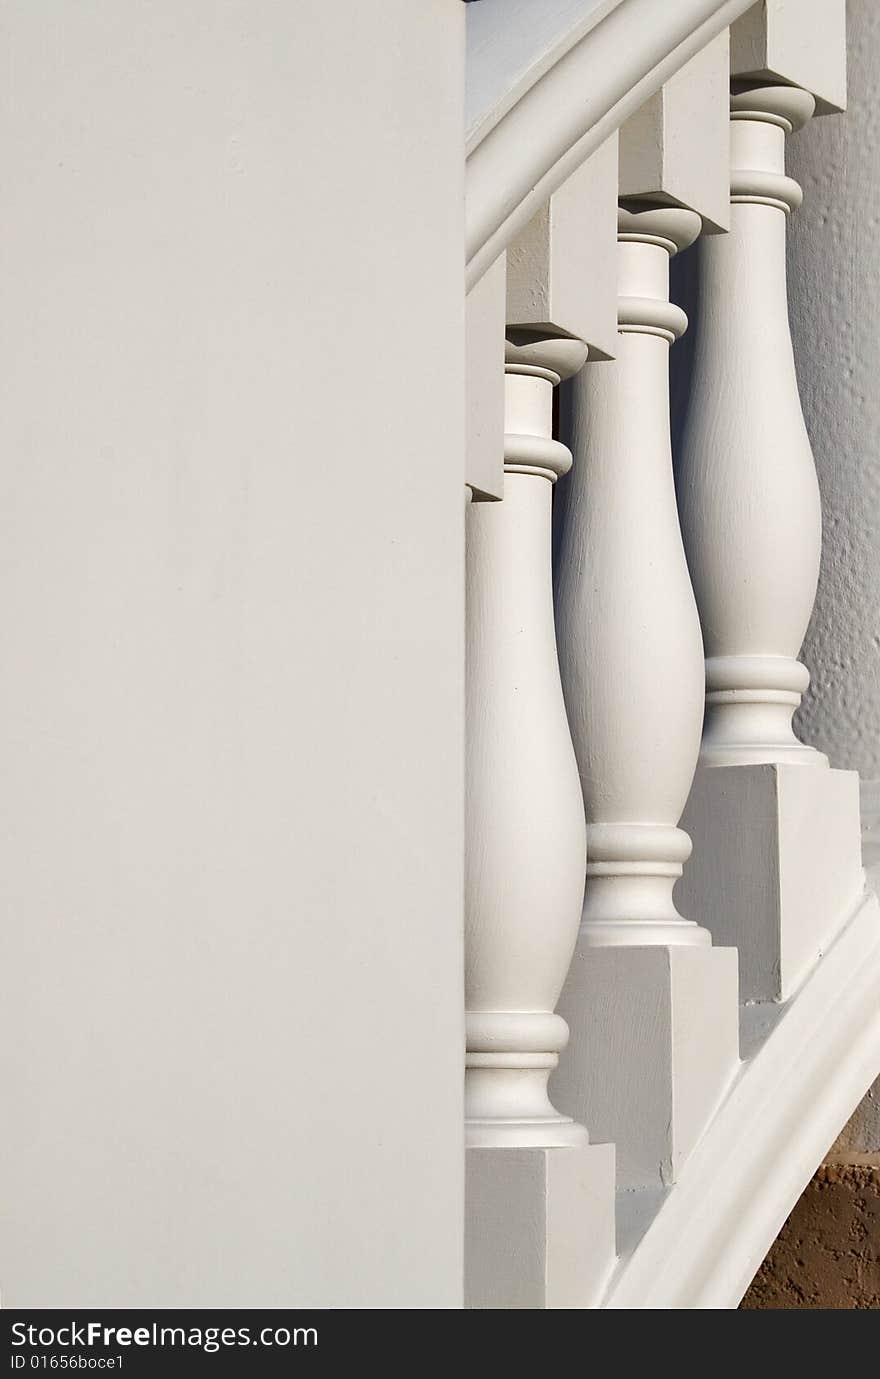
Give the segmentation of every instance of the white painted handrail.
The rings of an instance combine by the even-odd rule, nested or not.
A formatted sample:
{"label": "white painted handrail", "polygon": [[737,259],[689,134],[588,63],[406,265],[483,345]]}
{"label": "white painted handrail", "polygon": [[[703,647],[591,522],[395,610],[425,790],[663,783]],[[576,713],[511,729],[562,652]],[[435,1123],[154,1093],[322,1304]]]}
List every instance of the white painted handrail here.
{"label": "white painted handrail", "polygon": [[[469,107],[466,221],[467,284],[472,286],[567,177],[674,73],[752,4],[753,0],[605,0],[525,0],[480,0],[469,15]],[[519,41],[504,40],[505,29],[519,29]]]}

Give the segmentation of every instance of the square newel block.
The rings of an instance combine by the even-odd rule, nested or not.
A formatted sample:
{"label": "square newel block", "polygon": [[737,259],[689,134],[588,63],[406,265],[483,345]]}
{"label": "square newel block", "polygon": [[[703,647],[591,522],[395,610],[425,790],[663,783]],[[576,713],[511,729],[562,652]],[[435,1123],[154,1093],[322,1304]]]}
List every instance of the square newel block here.
{"label": "square newel block", "polygon": [[503,497],[504,405],[504,363],[506,312],[506,255],[502,254],[470,291],[466,299],[465,318],[466,384],[466,420],[465,483],[471,486],[475,500],[499,500]]}
{"label": "square newel block", "polygon": [[682,823],[693,839],[693,853],[675,892],[683,909],[702,912],[716,942],[734,945],[739,949],[742,1001],[785,1001],[796,991],[844,923],[864,885],[860,849],[859,783],[857,773],[799,764],[699,767]]}
{"label": "square newel block", "polygon": [[616,134],[610,137],[570,176],[516,238],[507,251],[507,322],[512,327],[569,335],[588,343],[591,359],[615,357],[617,349],[617,243],[618,143]]}
{"label": "square newel block", "polygon": [[817,100],[817,115],[842,110],[846,104],[846,33],[845,0],[764,0],[746,11],[731,27],[731,77],[737,79],[754,78],[767,82],[775,78],[810,91]]}
{"label": "square newel block", "polygon": [[615,1262],[615,1160],[613,1144],[594,1144],[563,1148],[470,1148],[466,1154],[465,1307],[471,1309],[574,1309],[595,1307]]}
{"label": "square newel block", "polygon": [[737,956],[733,949],[696,946],[593,947],[579,942],[558,1009],[570,1025],[570,1042],[551,1081],[553,1103],[567,1114],[575,1113],[595,1138],[616,1142],[618,1188],[638,1188],[672,1183],[718,1106],[739,1066]]}
{"label": "square newel block", "polygon": [[702,215],[707,232],[727,229],[729,222],[729,70],[728,33],[726,29],[670,78],[623,126],[620,132],[620,196],[682,206]]}

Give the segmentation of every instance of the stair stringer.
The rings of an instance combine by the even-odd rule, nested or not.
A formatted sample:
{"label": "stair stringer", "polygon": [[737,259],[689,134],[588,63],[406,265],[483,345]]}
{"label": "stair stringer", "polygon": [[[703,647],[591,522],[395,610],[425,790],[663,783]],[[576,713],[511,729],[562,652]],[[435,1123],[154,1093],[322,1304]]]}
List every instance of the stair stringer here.
{"label": "stair stringer", "polygon": [[728,1095],[631,1254],[621,1259],[599,1307],[613,1309],[735,1309],[785,1220],[822,1158],[880,1070],[880,904],[874,892],[866,889],[836,939],[795,996],[779,1008],[771,1031],[752,1058],[745,1062]]}

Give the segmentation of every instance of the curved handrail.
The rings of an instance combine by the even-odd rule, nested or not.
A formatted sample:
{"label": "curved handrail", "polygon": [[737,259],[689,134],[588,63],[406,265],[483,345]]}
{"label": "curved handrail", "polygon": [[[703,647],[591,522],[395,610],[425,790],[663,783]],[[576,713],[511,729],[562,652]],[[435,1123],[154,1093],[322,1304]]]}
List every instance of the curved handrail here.
{"label": "curved handrail", "polygon": [[[474,285],[516,234],[576,168],[668,78],[751,5],[755,0],[540,0],[530,0],[530,7],[505,0],[480,0],[469,34],[471,128],[469,132],[466,181],[466,248],[468,289]],[[495,65],[486,62],[493,31],[520,24],[535,46],[529,59],[527,42],[501,44]]]}
{"label": "curved handrail", "polygon": [[622,0],[476,0],[467,11],[467,52],[465,92],[466,149],[470,152],[534,82],[606,15],[620,4]]}

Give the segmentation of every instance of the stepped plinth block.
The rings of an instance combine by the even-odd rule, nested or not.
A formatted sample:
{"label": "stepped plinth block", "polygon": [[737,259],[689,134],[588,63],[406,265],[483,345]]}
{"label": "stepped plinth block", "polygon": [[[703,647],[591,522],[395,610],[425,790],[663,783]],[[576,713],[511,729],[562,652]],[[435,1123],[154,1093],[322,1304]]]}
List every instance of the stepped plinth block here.
{"label": "stepped plinth block", "polygon": [[540,1150],[470,1148],[466,1157],[465,1307],[472,1309],[576,1309],[595,1307],[615,1262],[614,1186],[614,1146],[604,1144]]}
{"label": "stepped plinth block", "polygon": [[737,954],[732,948],[652,945],[648,947],[577,947],[559,1007],[570,1028],[570,1043],[550,1086],[556,1105],[589,1124],[594,1139],[613,1141],[617,1149],[618,1188],[640,1188],[672,1183],[717,1108],[739,1065],[737,977]]}
{"label": "stepped plinth block", "polygon": [[714,942],[735,945],[739,952],[741,997],[744,1002],[785,1000],[792,996],[829,946],[864,886],[860,849],[859,790],[858,773],[833,769],[810,771],[791,763],[698,768],[683,821],[694,839],[694,855],[680,886],[682,904],[707,907]]}

